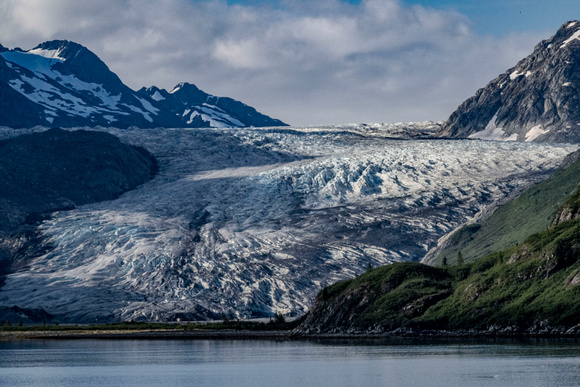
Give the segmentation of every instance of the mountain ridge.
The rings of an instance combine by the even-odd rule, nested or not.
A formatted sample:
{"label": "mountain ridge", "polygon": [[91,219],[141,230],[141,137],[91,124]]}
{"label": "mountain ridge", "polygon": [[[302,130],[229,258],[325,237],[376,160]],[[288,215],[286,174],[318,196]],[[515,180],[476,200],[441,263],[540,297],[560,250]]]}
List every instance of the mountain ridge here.
{"label": "mountain ridge", "polygon": [[53,127],[87,127],[106,126],[124,128],[134,126],[142,128],[169,127],[246,127],[288,126],[281,121],[273,119],[238,101],[225,97],[215,97],[200,90],[194,85],[185,82],[178,84],[171,93],[156,87],[135,91],[128,87],[98,56],[82,45],[66,40],[52,40],[40,44],[29,50],[0,48],[0,125],[15,128],[21,128],[37,126]]}
{"label": "mountain ridge", "polygon": [[477,91],[474,96],[464,101],[442,126],[437,135],[444,137],[501,140],[563,142],[576,143],[580,141],[580,97],[578,93],[580,89],[580,21],[569,21],[562,25],[555,35],[537,44],[530,55]]}

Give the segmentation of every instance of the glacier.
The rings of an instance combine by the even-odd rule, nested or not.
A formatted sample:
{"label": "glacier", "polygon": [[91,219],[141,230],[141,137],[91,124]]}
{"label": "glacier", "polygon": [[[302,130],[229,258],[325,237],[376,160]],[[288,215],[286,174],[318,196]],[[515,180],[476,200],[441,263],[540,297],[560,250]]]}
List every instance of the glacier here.
{"label": "glacier", "polygon": [[[63,322],[170,321],[181,315],[202,319],[201,310],[244,318],[271,316],[275,312],[296,316],[306,312],[318,291],[325,285],[362,273],[367,267],[383,265],[398,261],[419,261],[444,235],[551,173],[577,145],[466,140],[446,140],[430,138],[439,123],[413,123],[325,126],[305,128],[140,129],[96,128],[118,136],[122,141],[148,149],[159,161],[159,173],[154,179],[115,200],[81,206],[75,210],[58,212],[38,225],[45,253],[30,259],[27,268],[9,275],[0,292],[0,305],[45,309]],[[22,134],[23,130],[0,129],[0,140]]]}

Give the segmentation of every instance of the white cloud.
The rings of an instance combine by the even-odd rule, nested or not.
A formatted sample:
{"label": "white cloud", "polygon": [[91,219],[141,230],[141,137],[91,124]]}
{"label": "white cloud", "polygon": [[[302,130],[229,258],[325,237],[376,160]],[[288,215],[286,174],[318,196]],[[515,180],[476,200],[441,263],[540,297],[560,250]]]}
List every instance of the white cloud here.
{"label": "white cloud", "polygon": [[483,37],[473,33],[468,18],[458,13],[405,5],[397,0],[365,0],[356,6],[333,0],[308,1],[288,0],[277,7],[228,5],[225,1],[151,0],[6,0],[0,2],[0,35],[5,46],[31,48],[42,41],[52,39],[66,39],[79,42],[93,51],[130,86],[136,89],[153,84],[170,89],[181,81],[193,82],[208,93],[236,98],[269,115],[297,125],[328,123],[445,119],[463,100],[530,52],[541,36],[525,35],[503,38]]}

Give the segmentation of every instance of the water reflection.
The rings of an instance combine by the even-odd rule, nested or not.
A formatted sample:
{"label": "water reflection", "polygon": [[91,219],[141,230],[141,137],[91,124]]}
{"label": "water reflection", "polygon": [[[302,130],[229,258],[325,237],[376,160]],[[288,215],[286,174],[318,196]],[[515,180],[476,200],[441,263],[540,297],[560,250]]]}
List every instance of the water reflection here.
{"label": "water reflection", "polygon": [[411,340],[327,340],[305,341],[231,340],[54,340],[8,341],[0,342],[0,385],[25,386],[130,385],[143,387],[153,385],[266,386],[272,385],[283,386],[311,385],[326,386],[379,385],[447,385],[501,385],[512,384],[532,386],[541,385],[574,386],[580,379],[580,341],[575,339],[491,340]]}

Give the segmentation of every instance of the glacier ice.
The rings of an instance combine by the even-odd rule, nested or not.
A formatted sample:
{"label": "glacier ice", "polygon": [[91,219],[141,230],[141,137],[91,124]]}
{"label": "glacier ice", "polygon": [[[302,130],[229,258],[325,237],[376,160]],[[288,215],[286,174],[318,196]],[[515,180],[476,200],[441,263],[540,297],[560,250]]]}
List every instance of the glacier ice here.
{"label": "glacier ice", "polygon": [[[177,313],[189,313],[199,305],[216,313],[232,313],[241,318],[267,316],[273,313],[304,314],[321,287],[364,271],[368,265],[376,266],[398,261],[418,261],[446,233],[513,193],[546,176],[577,146],[549,144],[413,138],[418,132],[429,133],[434,123],[385,125],[352,125],[304,128],[188,129],[100,129],[119,136],[123,141],[146,148],[156,156],[161,168],[156,178],[113,201],[103,202],[56,214],[38,226],[49,252],[32,260],[27,269],[9,275],[0,293],[0,305],[43,308],[63,321],[94,322],[129,320],[169,320]],[[18,131],[1,129],[0,139],[16,135]]]}

